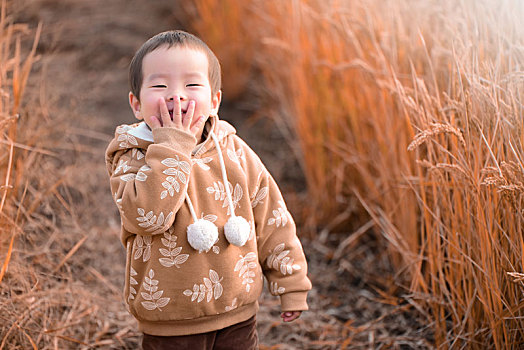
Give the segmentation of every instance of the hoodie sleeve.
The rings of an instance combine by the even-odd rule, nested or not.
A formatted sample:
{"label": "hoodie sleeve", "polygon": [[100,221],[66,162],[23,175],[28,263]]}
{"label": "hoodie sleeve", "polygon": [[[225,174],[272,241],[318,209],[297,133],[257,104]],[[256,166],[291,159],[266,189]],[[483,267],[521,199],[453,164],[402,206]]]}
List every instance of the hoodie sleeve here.
{"label": "hoodie sleeve", "polygon": [[[173,224],[176,213],[184,201],[191,170],[190,154],[196,144],[195,136],[175,128],[160,128],[153,130],[154,143],[147,145],[144,155],[144,149],[138,147],[138,141],[126,133],[118,134],[109,146],[106,155],[106,162],[110,178],[110,185],[113,196],[121,215],[122,224],[125,230],[140,235],[152,235],[164,232]],[[130,142],[137,147],[127,147]]]}
{"label": "hoodie sleeve", "polygon": [[307,276],[307,262],[300,242],[296,234],[296,227],[292,217],[287,209],[280,191],[276,183],[267,170],[263,169],[256,188],[256,194],[252,203],[255,219],[256,231],[258,235],[258,250],[260,262],[265,275],[268,280],[271,294],[280,296],[282,311],[302,311],[308,309],[307,300],[307,293],[312,287],[311,283]]}

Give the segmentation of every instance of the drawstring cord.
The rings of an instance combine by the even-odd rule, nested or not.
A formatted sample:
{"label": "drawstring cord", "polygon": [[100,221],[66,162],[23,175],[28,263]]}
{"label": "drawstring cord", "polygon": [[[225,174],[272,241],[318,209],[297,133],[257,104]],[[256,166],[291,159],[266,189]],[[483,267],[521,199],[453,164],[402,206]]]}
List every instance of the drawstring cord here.
{"label": "drawstring cord", "polygon": [[194,222],[196,222],[198,221],[198,217],[197,217],[193,207],[192,202],[186,190],[185,197],[186,201],[187,201],[190,212]]}
{"label": "drawstring cord", "polygon": [[212,132],[210,134],[213,140],[218,151],[218,156],[221,169],[221,172],[225,189],[229,208],[230,209],[230,213],[232,217],[235,217],[233,201],[232,200],[231,191],[229,186],[229,182],[227,177],[227,173],[225,167],[225,165],[217,136]]}
{"label": "drawstring cord", "polygon": [[[249,238],[251,230],[251,225],[244,218],[235,215],[233,203],[223,156],[217,136],[211,130],[210,134],[216,146],[228,204],[230,212],[230,217],[224,227],[224,234],[228,242],[236,246],[243,246]],[[186,190],[185,199],[187,203],[194,222],[187,227],[187,237],[189,245],[200,252],[209,250],[218,239],[218,229],[213,223],[204,219],[198,219],[195,212],[190,198]]]}

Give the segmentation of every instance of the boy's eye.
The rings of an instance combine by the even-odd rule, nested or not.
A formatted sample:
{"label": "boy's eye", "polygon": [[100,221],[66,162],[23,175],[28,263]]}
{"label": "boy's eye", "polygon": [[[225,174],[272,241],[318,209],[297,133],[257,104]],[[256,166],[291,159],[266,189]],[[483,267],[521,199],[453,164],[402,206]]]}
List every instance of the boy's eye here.
{"label": "boy's eye", "polygon": [[188,84],[185,86],[189,87],[202,86],[202,84],[192,83],[193,84]]}
{"label": "boy's eye", "polygon": [[152,86],[154,88],[166,88],[167,86],[163,84],[160,84]]}

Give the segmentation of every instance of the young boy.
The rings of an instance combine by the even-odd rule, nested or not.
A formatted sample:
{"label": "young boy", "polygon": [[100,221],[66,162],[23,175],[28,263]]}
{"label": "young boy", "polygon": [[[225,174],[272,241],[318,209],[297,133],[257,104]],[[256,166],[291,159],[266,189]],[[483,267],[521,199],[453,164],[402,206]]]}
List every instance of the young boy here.
{"label": "young boy", "polygon": [[235,133],[235,129],[217,116],[221,98],[221,75],[219,62],[207,45],[195,36],[182,31],[168,31],[150,38],[137,52],[130,65],[130,85],[129,102],[136,117],[143,122],[119,126],[106,152],[106,161],[112,193],[121,215],[121,241],[127,249],[125,299],[143,334],[143,349],[254,349],[258,343],[255,320],[264,274],[268,280],[271,293],[280,297],[283,321],[288,322],[300,317],[301,312],[308,309],[306,295],[311,288],[304,253],[295,232],[295,226],[276,184],[257,156]]}

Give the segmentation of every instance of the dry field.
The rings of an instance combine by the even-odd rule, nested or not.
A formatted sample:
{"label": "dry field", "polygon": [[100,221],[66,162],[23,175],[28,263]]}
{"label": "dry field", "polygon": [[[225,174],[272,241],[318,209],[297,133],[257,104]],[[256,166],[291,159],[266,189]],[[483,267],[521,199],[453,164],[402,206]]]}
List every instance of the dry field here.
{"label": "dry field", "polygon": [[214,50],[223,64],[225,101],[220,116],[232,122],[276,177],[299,224],[314,287],[310,297],[311,310],[292,324],[280,324],[276,299],[264,293],[258,318],[261,349],[445,349],[522,348],[524,341],[524,210],[524,3],[519,0],[338,0],[186,0],[3,0],[0,21],[0,215],[0,349],[136,349],[141,338],[122,301],[124,251],[120,244],[118,213],[110,195],[102,155],[116,124],[133,121],[127,102],[127,67],[135,50],[150,36],[166,29],[183,28],[199,34]]}

